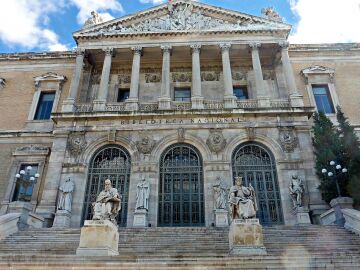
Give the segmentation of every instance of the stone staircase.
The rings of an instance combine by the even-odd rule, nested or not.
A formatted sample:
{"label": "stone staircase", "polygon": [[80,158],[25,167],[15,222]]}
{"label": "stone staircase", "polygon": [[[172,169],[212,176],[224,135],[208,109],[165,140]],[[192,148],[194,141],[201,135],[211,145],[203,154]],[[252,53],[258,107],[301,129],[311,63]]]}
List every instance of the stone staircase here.
{"label": "stone staircase", "polygon": [[81,257],[75,256],[80,237],[80,229],[47,229],[22,231],[7,238],[0,242],[0,269],[28,269],[35,270],[49,269],[53,270],[66,269],[143,269],[151,270],[160,269],[311,269],[360,269],[360,237],[336,226],[317,226],[313,225],[300,227],[292,226],[264,227],[264,239],[268,254],[264,256],[245,257],[229,256],[228,251],[228,230],[213,228],[148,228],[144,229],[134,228],[120,229],[119,251],[120,255],[113,257]]}

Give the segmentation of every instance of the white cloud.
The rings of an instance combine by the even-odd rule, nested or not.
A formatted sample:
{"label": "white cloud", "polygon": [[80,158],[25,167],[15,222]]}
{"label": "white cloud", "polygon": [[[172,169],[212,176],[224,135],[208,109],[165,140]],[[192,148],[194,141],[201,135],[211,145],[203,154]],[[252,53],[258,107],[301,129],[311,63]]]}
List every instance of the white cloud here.
{"label": "white cloud", "polygon": [[49,21],[48,16],[51,13],[57,11],[57,8],[63,4],[62,0],[58,1],[55,3],[44,0],[13,0],[11,1],[2,1],[0,11],[0,40],[10,46],[15,45],[19,45],[29,49],[32,48],[37,47],[50,50],[57,48],[66,49],[66,46],[60,43],[57,35],[47,27]]}
{"label": "white cloud", "polygon": [[140,3],[147,4],[147,3],[151,3],[155,5],[164,3],[168,1],[169,0],[140,0]]}
{"label": "white cloud", "polygon": [[77,20],[80,25],[84,24],[85,21],[90,17],[91,11],[95,11],[99,12],[99,14],[104,20],[105,21],[113,19],[113,16],[110,15],[110,13],[104,11],[120,12],[124,12],[123,8],[120,2],[116,0],[69,0],[70,2],[76,6],[79,10],[79,12],[77,16]]}
{"label": "white cloud", "polygon": [[289,38],[292,43],[325,43],[348,42],[360,42],[360,32],[359,28],[360,24],[360,0],[289,0],[293,13],[299,17],[299,22],[295,27],[294,32]]}

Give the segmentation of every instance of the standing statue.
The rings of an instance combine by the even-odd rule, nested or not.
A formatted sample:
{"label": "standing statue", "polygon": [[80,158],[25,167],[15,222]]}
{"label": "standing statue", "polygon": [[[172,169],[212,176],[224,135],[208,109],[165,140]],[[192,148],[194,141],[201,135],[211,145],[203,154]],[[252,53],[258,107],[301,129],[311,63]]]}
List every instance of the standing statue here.
{"label": "standing statue", "polygon": [[149,201],[150,189],[150,185],[148,181],[144,178],[137,184],[136,201],[136,205],[135,209],[144,209],[148,210]]}
{"label": "standing statue", "polygon": [[256,217],[257,205],[255,191],[251,184],[248,188],[242,185],[242,179],[244,178],[237,176],[239,177],[235,177],[235,185],[230,188],[229,198],[230,216],[231,219],[247,219]]}
{"label": "standing statue", "polygon": [[105,187],[103,191],[101,191],[97,198],[95,203],[93,203],[93,208],[94,212],[92,220],[109,220],[115,224],[116,224],[116,218],[118,213],[121,209],[121,202],[122,196],[118,192],[117,188],[112,188],[111,180],[106,178],[105,183]]}
{"label": "standing statue", "polygon": [[217,177],[217,184],[213,185],[214,197],[214,208],[215,210],[220,209],[226,209],[227,201],[227,188],[222,182],[220,177]]}
{"label": "standing statue", "polygon": [[295,209],[302,206],[302,201],[304,190],[304,186],[302,181],[298,176],[297,174],[293,174],[290,183],[289,188],[290,194],[293,204],[293,209]]}
{"label": "standing statue", "polygon": [[74,185],[73,181],[69,178],[59,187],[60,196],[59,196],[57,209],[60,210],[65,210],[71,213],[72,207],[72,194],[74,190]]}

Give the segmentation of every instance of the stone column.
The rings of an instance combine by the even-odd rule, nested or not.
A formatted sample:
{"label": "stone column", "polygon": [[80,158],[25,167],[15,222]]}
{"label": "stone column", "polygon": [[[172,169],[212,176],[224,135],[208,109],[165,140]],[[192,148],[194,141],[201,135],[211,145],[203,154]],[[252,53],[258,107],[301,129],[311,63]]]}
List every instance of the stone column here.
{"label": "stone column", "polygon": [[262,68],[259,55],[259,49],[262,45],[259,43],[251,43],[249,45],[252,50],[252,60],[253,68],[255,79],[255,84],[257,95],[258,102],[260,107],[269,107],[270,105],[270,101],[268,93],[266,93],[265,85],[263,79],[263,75]]}
{"label": "stone column", "polygon": [[75,103],[80,85],[80,80],[82,75],[84,62],[85,50],[83,49],[77,49],[76,52],[76,63],[75,68],[73,73],[73,77],[71,81],[70,87],[69,94],[68,98],[63,102],[62,108],[62,112],[71,112],[75,111]]}
{"label": "stone column", "polygon": [[96,100],[94,100],[94,110],[97,111],[103,111],[105,110],[108,93],[109,83],[110,77],[111,65],[113,53],[113,48],[106,48],[105,50],[104,48],[105,56],[101,78],[99,89]]}
{"label": "stone column", "polygon": [[285,77],[286,82],[288,89],[288,91],[290,94],[291,105],[295,107],[301,107],[304,105],[303,100],[303,96],[298,93],[297,89],[294,75],[288,52],[289,43],[285,41],[285,42],[278,43],[281,48],[281,56],[283,68],[283,70]]}
{"label": "stone column", "polygon": [[230,52],[231,44],[220,44],[221,51],[222,55],[223,75],[224,85],[224,104],[225,108],[236,108],[236,98],[233,93],[233,88],[232,73],[230,61],[230,57],[229,52]]}
{"label": "stone column", "polygon": [[132,68],[131,81],[129,98],[126,101],[126,110],[133,111],[137,111],[138,109],[139,93],[140,73],[140,66],[142,51],[142,47],[140,46],[136,46],[131,48],[133,51],[133,61]]}
{"label": "stone column", "polygon": [[172,47],[168,45],[161,46],[161,47],[163,55],[162,74],[161,92],[161,96],[158,100],[159,104],[159,108],[160,110],[164,110],[171,109],[170,87],[170,65],[171,51]]}
{"label": "stone column", "polygon": [[203,109],[204,107],[203,101],[204,99],[202,95],[201,84],[201,74],[200,59],[200,55],[201,45],[199,44],[194,44],[190,46],[192,51],[192,85],[191,94],[192,108],[195,109]]}

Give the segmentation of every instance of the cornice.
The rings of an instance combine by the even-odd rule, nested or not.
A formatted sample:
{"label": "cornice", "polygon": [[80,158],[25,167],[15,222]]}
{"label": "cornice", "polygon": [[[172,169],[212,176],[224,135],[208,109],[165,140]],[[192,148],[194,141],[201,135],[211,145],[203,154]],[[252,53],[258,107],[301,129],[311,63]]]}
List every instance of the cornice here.
{"label": "cornice", "polygon": [[76,58],[76,53],[72,51],[64,51],[62,52],[42,52],[36,53],[32,52],[18,53],[0,53],[0,61],[7,61],[26,60],[32,60],[53,59],[67,59]]}

